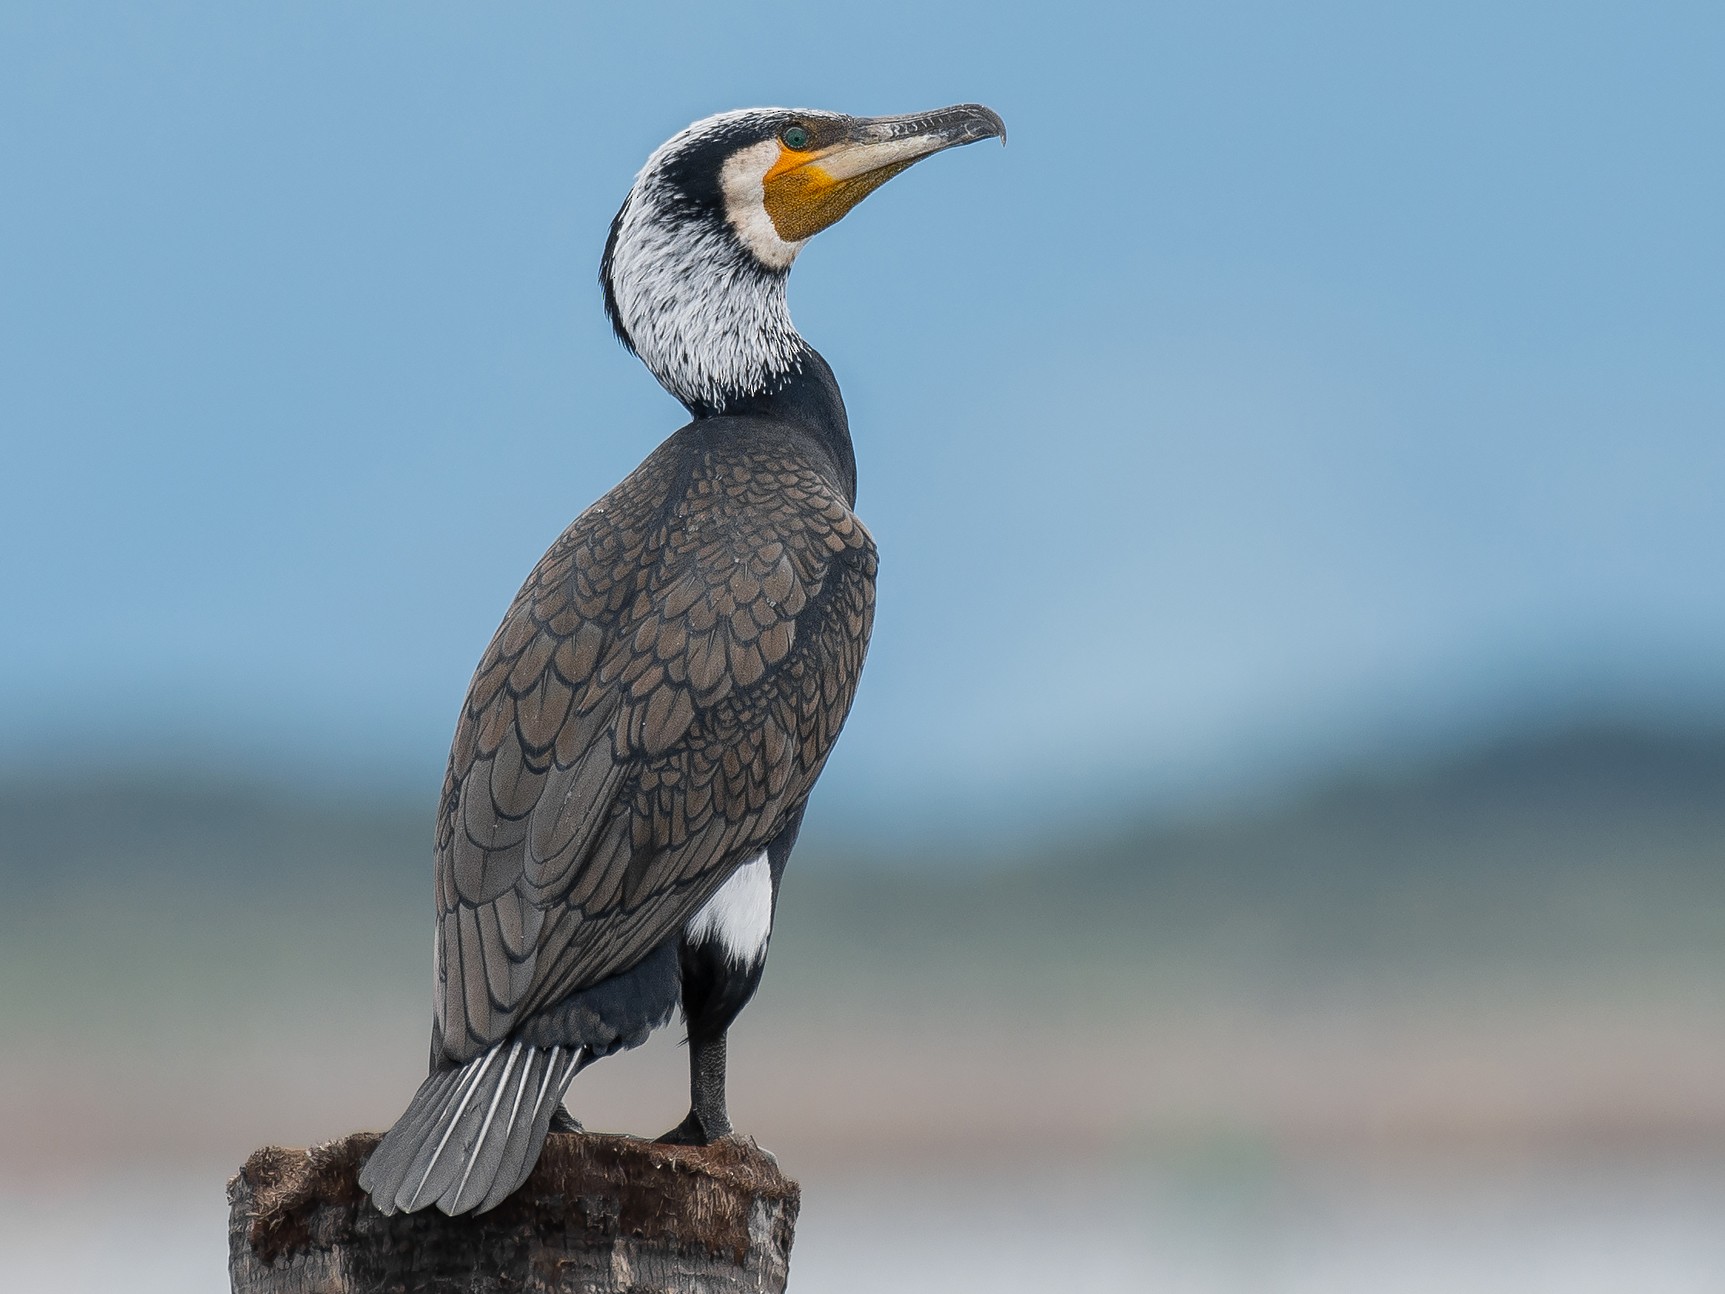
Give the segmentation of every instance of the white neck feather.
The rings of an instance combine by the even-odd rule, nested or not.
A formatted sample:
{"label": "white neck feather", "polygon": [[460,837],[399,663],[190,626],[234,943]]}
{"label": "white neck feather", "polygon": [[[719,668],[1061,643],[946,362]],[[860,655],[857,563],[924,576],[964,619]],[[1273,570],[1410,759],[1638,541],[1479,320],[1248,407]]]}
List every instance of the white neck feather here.
{"label": "white neck feather", "polygon": [[759,174],[765,167],[741,162],[725,174],[726,220],[688,210],[656,172],[661,159],[657,153],[645,166],[620,214],[609,267],[611,292],[620,325],[640,359],[669,392],[692,409],[720,411],[737,398],[774,391],[800,367],[807,347],[791,322],[786,297],[786,272],[802,244],[779,240],[761,203]]}

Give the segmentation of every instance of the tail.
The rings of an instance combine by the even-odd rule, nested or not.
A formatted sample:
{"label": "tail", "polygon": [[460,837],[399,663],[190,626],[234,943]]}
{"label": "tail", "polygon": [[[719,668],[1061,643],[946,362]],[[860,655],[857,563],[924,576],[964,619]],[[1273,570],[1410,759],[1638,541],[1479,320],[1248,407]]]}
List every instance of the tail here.
{"label": "tail", "polygon": [[518,1039],[507,1039],[462,1066],[435,1071],[422,1084],[405,1112],[387,1133],[360,1172],[358,1182],[385,1215],[435,1205],[448,1215],[489,1210],[523,1184],[539,1156],[552,1116],[573,1076],[593,1057],[582,1047],[534,1047]]}

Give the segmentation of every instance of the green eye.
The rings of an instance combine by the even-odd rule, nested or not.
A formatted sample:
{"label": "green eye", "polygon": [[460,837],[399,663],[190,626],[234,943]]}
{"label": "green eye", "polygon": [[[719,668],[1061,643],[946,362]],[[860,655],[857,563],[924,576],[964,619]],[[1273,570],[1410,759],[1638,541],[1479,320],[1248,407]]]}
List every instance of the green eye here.
{"label": "green eye", "polygon": [[791,126],[783,132],[781,138],[784,145],[794,151],[800,151],[806,149],[809,143],[809,132],[801,126]]}

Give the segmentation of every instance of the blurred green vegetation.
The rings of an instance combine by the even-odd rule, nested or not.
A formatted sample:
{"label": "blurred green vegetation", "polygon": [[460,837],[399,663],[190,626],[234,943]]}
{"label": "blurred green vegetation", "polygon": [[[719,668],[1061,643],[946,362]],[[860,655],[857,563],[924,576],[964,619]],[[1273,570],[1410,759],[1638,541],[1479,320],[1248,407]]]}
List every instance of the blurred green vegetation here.
{"label": "blurred green vegetation", "polygon": [[[1606,998],[1628,987],[1716,981],[1725,940],[1725,737],[1595,728],[1506,742],[1434,764],[1332,777],[1300,794],[1241,810],[1151,821],[1094,813],[1012,846],[879,855],[803,851],[785,885],[769,987],[781,999],[854,997],[876,1008],[915,1015],[991,1007],[1100,1015],[1223,997],[1273,1009],[1281,996],[1339,994],[1350,985],[1490,993],[1510,980]],[[6,1028],[172,1030],[180,1013],[239,1012],[269,985],[339,967],[346,984],[417,994],[429,973],[430,806],[155,769],[82,781],[13,779],[0,788],[0,972]]]}

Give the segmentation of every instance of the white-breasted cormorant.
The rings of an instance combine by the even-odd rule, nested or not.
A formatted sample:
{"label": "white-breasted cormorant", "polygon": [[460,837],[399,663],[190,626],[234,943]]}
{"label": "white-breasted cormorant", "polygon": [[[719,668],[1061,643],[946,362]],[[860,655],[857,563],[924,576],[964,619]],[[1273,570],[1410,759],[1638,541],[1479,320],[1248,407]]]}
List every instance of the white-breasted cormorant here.
{"label": "white-breasted cormorant", "polygon": [[691,125],[651,155],[613,223],[600,271],[607,311],[617,334],[693,418],[569,527],[541,560],[511,605],[476,671],[458,722],[440,804],[436,843],[436,975],[430,1075],[364,1167],[359,1182],[385,1213],[435,1205],[450,1215],[492,1208],[526,1180],[550,1127],[569,1122],[560,1101],[572,1077],[592,1060],[640,1043],[682,1004],[690,1045],[691,1112],[665,1140],[703,1144],[729,1133],[724,1082],[726,1032],[761,980],[779,884],[810,793],[849,711],[872,624],[876,559],[873,541],[854,513],[855,463],[844,406],[830,368],[790,323],[785,278],[800,248],[890,177],[939,150],[1005,134],[998,115],[975,104],[874,119],[773,108],[725,113]]}

